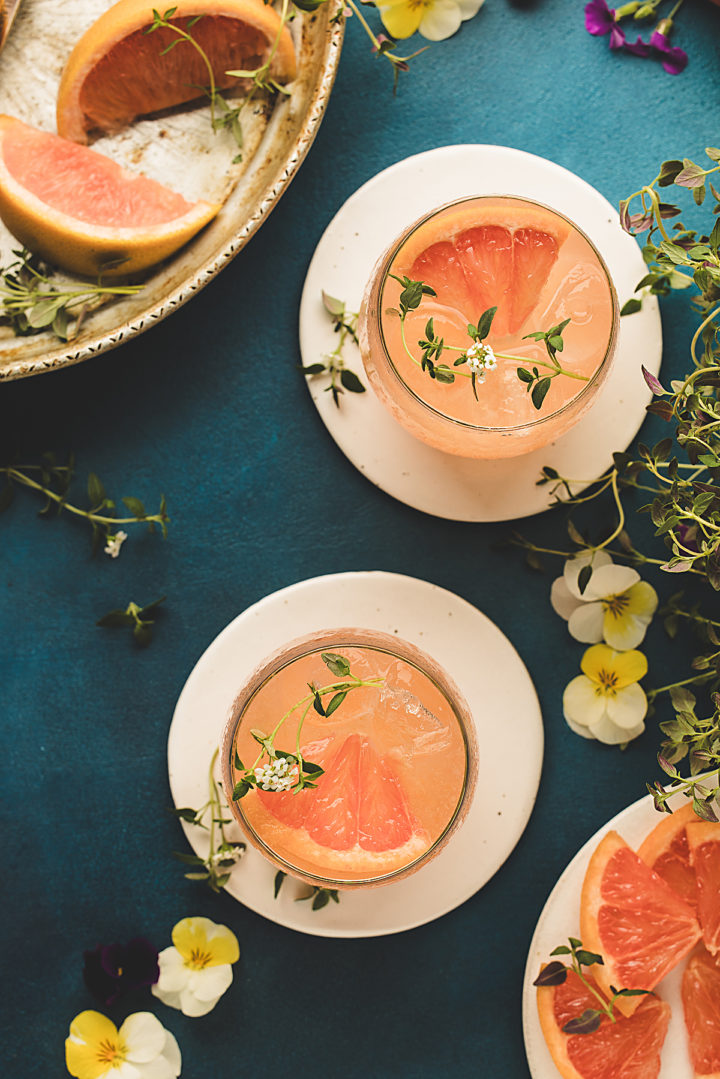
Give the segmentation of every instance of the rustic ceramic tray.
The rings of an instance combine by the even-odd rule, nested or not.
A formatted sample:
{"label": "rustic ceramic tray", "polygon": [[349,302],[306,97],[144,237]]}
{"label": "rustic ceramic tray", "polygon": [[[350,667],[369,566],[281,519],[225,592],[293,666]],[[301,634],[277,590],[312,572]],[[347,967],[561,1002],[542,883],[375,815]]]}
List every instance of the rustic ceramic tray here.
{"label": "rustic ceramic tray", "polygon": [[[242,163],[232,164],[237,149],[229,132],[211,132],[208,107],[203,105],[138,122],[124,132],[95,141],[93,148],[180,191],[187,199],[225,200],[217,218],[178,254],[160,266],[138,294],[115,301],[88,315],[76,337],[65,344],[49,333],[17,338],[7,327],[0,328],[0,379],[16,379],[72,365],[116,346],[155,324],[189,299],[238,253],[260,226],[287,187],[312,143],[325,109],[336,72],[343,35],[342,22],[331,22],[339,3],[333,0],[313,14],[299,13],[290,25],[298,56],[298,75],[289,93],[264,106],[254,105],[243,112],[244,144]],[[110,5],[109,0],[25,0],[0,59],[0,113],[7,113],[45,130],[55,132],[55,101],[61,70],[77,38]],[[12,250],[20,246],[0,221],[0,266],[12,262]]]}

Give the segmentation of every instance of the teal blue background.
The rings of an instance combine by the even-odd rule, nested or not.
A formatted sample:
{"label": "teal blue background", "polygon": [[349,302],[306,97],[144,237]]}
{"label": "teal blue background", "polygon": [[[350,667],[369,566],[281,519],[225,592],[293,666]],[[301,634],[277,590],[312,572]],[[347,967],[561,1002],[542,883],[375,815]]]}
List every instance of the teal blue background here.
{"label": "teal blue background", "polygon": [[[177,919],[199,913],[233,927],[243,951],[233,985],[211,1015],[193,1021],[141,995],[108,1011],[116,1021],[148,1005],[178,1037],[189,1079],[238,1074],[428,1079],[443,1075],[527,1078],[520,1017],[522,971],[533,927],[556,878],[577,849],[604,821],[643,794],[645,781],[656,777],[657,723],[624,753],[577,739],[565,726],[560,705],[563,686],[577,673],[581,650],[549,607],[548,592],[559,562],[542,575],[527,569],[518,550],[497,548],[509,527],[455,523],[424,516],[372,487],[341,455],[318,418],[298,370],[297,313],[306,266],[325,227],[346,198],[375,172],[417,151],[460,142],[499,143],[541,154],[576,172],[614,202],[654,177],[664,157],[701,157],[705,144],[717,144],[719,10],[705,0],[687,0],[675,39],[691,56],[687,72],[672,78],[655,63],[617,55],[584,31],[582,4],[559,0],[491,0],[458,34],[416,59],[393,99],[389,66],[374,58],[356,19],[350,21],[336,85],[318,137],[298,176],[258,235],[218,278],[172,318],[115,351],[64,372],[0,386],[0,442],[4,455],[34,461],[43,450],[76,451],[81,488],[89,469],[98,473],[113,496],[136,495],[153,507],[164,491],[172,519],[168,541],[134,530],[117,561],[92,555],[81,522],[37,519],[38,501],[23,491],[0,521],[0,645],[3,748],[3,989],[8,999],[0,1014],[3,1071],[11,1079],[46,1079],[64,1074],[63,1043],[72,1016],[94,1004],[81,978],[82,950],[143,933],[163,948]],[[259,918],[229,898],[187,881],[170,851],[186,847],[170,806],[165,756],[168,727],[178,693],[197,659],[218,632],[245,607],[278,588],[318,574],[358,569],[386,569],[428,579],[476,603],[513,640],[536,682],[546,719],[546,756],[537,807],[516,851],[484,889],[454,913],[412,932],[375,940],[338,941],[302,936]],[[95,628],[98,616],[133,599],[143,603],[168,594],[150,649],[140,653],[124,633]],[[664,301],[665,373],[684,372],[695,318],[685,297]],[[669,647],[658,623],[647,636],[651,685],[686,676],[692,641]],[[567,546],[561,511],[516,526],[537,542]],[[631,518],[633,538],[651,543],[645,518]],[[677,584],[657,574],[650,577],[665,597]],[[595,513],[598,528],[611,522],[608,507]],[[645,434],[660,437],[659,420]]]}

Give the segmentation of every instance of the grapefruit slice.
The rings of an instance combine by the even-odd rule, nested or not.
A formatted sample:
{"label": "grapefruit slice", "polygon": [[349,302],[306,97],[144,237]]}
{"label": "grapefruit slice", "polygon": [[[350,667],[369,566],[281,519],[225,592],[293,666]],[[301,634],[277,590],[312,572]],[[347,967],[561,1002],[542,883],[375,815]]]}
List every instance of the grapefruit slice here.
{"label": "grapefruit slice", "polygon": [[[257,789],[257,798],[270,816],[296,834],[285,836],[283,843],[304,860],[340,867],[349,872],[397,867],[418,857],[427,847],[427,841],[410,808],[399,778],[389,762],[379,754],[366,736],[355,733],[347,736],[329,759],[315,789],[282,794]],[[313,758],[323,763],[317,752]]]}
{"label": "grapefruit slice", "polygon": [[632,1017],[617,1016],[616,1023],[604,1017],[597,1030],[589,1034],[567,1034],[561,1029],[568,1021],[579,1016],[587,1009],[597,1007],[598,1002],[574,972],[570,971],[565,982],[559,985],[538,987],[537,1003],[541,1028],[553,1060],[563,1079],[656,1079],[660,1069],[660,1053],[666,1034],[671,1010],[666,1003],[653,996],[630,998],[640,1002]]}
{"label": "grapefruit slice", "polygon": [[110,277],[134,275],[176,252],[217,214],[219,206],[200,200],[191,204],[181,195],[140,174],[134,174],[95,151],[34,128],[14,118],[0,115],[0,215],[11,232],[27,247],[58,266],[81,275]]}
{"label": "grapefruit slice", "polygon": [[698,916],[705,946],[715,958],[720,952],[720,824],[696,820],[687,825],[687,837],[697,884],[697,902]]}
{"label": "grapefruit slice", "polygon": [[[153,22],[152,0],[120,0],[95,21],[75,45],[63,72],[57,98],[57,126],[59,135],[85,144],[91,132],[113,132],[123,129],[136,118],[204,97],[209,81],[208,71],[196,48],[164,27],[147,34],[147,29]],[[175,0],[171,22],[191,34],[210,60],[218,90],[238,85],[238,79],[224,74],[230,69],[255,69],[263,64],[278,38],[269,73],[276,82],[292,81],[296,73],[295,49],[289,31],[271,5],[258,0]]]}
{"label": "grapefruit slice", "polygon": [[[696,944],[701,933],[694,911],[659,875],[649,868],[616,832],[611,831],[601,840],[590,861],[584,880],[581,899],[581,935],[584,947],[603,956],[604,965],[596,968],[594,977],[607,997],[611,997],[611,987],[652,990]],[[633,1014],[642,997],[620,997],[616,1006],[626,1015]]]}
{"label": "grapefruit slice", "polygon": [[558,257],[559,250],[572,230],[570,224],[544,208],[518,203],[504,212],[500,207],[461,206],[451,213],[440,214],[421,225],[401,249],[396,264],[410,278],[423,281],[435,290],[438,302],[461,312],[465,321],[476,323],[482,312],[493,306],[497,307],[491,335],[501,337],[516,333],[522,328],[537,305],[540,294]]}
{"label": "grapefruit slice", "polygon": [[702,944],[690,958],[682,978],[682,996],[685,1020],[688,1036],[690,1056],[696,1079],[720,1079],[720,968]]}
{"label": "grapefruit slice", "polygon": [[686,827],[690,823],[698,820],[690,802],[670,815],[664,815],[661,820],[645,839],[638,850],[638,856],[659,875],[693,908],[697,907],[697,893],[695,873],[691,863]]}

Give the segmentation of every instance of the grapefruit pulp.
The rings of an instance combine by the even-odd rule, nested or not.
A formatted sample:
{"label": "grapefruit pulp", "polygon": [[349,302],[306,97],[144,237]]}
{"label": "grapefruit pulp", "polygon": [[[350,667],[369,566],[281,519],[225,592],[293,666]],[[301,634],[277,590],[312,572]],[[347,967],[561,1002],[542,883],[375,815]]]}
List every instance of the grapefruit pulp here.
{"label": "grapefruit pulp", "polygon": [[665,815],[645,839],[638,849],[638,856],[659,875],[693,908],[697,908],[696,883],[695,873],[691,863],[686,826],[698,819],[689,803],[671,814]]}
{"label": "grapefruit pulp", "polygon": [[81,275],[111,277],[130,275],[142,271],[174,253],[217,214],[219,206],[201,200],[191,204],[181,195],[140,174],[131,173],[113,161],[88,148],[34,128],[14,118],[0,115],[0,215],[11,232],[27,247],[58,266]]}
{"label": "grapefruit pulp", "polygon": [[701,821],[697,820],[687,826],[687,837],[697,885],[697,909],[705,946],[712,955],[717,958],[720,951],[720,824]]}
{"label": "grapefruit pulp", "polygon": [[598,1001],[573,971],[569,971],[566,981],[557,986],[540,986],[537,991],[537,1003],[541,1028],[554,1062],[563,1079],[656,1079],[660,1069],[660,1051],[666,1035],[670,1014],[670,1006],[652,995],[640,998],[630,998],[641,1002],[631,1017],[617,1016],[616,1023],[604,1017],[597,1030],[589,1034],[567,1034],[561,1029],[568,1021],[581,1015],[586,1009],[597,1008]]}
{"label": "grapefruit pulp", "polygon": [[[616,832],[610,830],[601,841],[592,856],[584,880],[581,899],[581,935],[584,947],[603,956],[604,964],[594,969],[595,979],[606,996],[611,997],[611,987],[652,990],[662,979],[696,944],[701,934],[694,911],[660,876],[647,866]],[[626,1015],[633,1014],[643,997],[619,997],[616,1007]]]}
{"label": "grapefruit pulp", "polygon": [[[57,128],[60,135],[85,144],[91,132],[114,132],[122,129],[137,118],[207,96],[203,89],[210,83],[207,68],[196,48],[166,27],[147,33],[153,21],[153,4],[147,0],[120,0],[96,20],[75,45],[63,72],[57,98]],[[211,64],[218,90],[240,85],[237,78],[225,74],[230,69],[255,69],[263,64],[277,41],[269,73],[276,82],[289,82],[296,74],[295,50],[290,33],[272,6],[259,0],[176,0],[171,21],[190,35],[204,51]]]}
{"label": "grapefruit pulp", "polygon": [[696,1079],[720,1079],[720,967],[701,944],[690,958],[683,975],[682,986],[682,998],[691,1059]]}

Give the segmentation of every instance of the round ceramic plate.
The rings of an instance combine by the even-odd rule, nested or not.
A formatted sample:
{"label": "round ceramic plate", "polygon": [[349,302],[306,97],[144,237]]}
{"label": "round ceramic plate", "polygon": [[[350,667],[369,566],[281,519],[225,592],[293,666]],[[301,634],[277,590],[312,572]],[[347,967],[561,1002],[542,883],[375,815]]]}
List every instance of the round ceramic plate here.
{"label": "round ceramic plate", "polygon": [[[340,449],[369,480],[395,498],[425,512],[450,519],[468,521],[509,520],[543,511],[553,504],[549,486],[536,487],[543,465],[553,466],[563,475],[578,480],[578,490],[601,474],[612,462],[612,452],[625,449],[639,429],[651,396],[640,373],[641,362],[655,374],[659,371],[662,347],[660,316],[656,297],[648,297],[639,313],[621,319],[616,358],[610,376],[593,406],[571,431],[541,450],[504,461],[476,461],[445,454],[417,440],[398,424],[372,393],[343,395],[335,408],[324,375],[308,379],[309,390],[322,419]],[[357,311],[374,263],[404,227],[434,207],[463,196],[501,193],[530,197],[560,211],[581,227],[606,259],[622,307],[646,271],[637,242],[621,229],[617,212],[597,190],[561,166],[516,149],[484,145],[460,145],[431,150],[399,162],[372,178],[349,198],[326,229],[310,264],[301,300],[300,341],[303,364],[308,366],[334,350],[338,338],[320,300],[323,291],[344,301],[348,310]],[[347,365],[367,383],[357,348],[350,341],[344,355]]]}
{"label": "round ceramic plate", "polygon": [[[579,908],[582,885],[589,860],[602,837],[610,830],[616,830],[633,849],[637,849],[645,837],[662,819],[654,807],[652,798],[648,795],[622,811],[599,830],[580,850],[562,874],[550,895],[540,917],[530,947],[523,985],[523,1021],[525,1044],[532,1079],[558,1079],[559,1073],[552,1060],[541,1031],[536,1006],[536,990],[532,983],[550,953],[556,946],[566,943],[568,936],[579,936]],[[672,1013],[669,1029],[662,1051],[662,1064],[658,1079],[694,1079],[694,1073],[689,1060],[680,989],[684,961],[657,986],[657,994],[671,1005]],[[671,805],[678,808],[686,802],[681,794]]]}
{"label": "round ceramic plate", "polygon": [[[212,133],[208,106],[188,107],[136,123],[116,136],[100,138],[92,148],[177,190],[191,201],[200,197],[224,204],[216,218],[176,255],[159,266],[137,294],[110,303],[85,318],[77,336],[65,344],[49,333],[16,338],[8,327],[0,328],[0,380],[19,378],[74,364],[113,347],[150,327],[185,303],[239,252],[268,216],[304,159],[322,119],[336,73],[343,36],[343,21],[332,23],[340,0],[331,0],[313,13],[299,12],[290,25],[298,60],[298,74],[287,95],[265,105],[255,104],[242,114],[244,143],[241,162],[233,162],[239,150],[228,130]],[[46,131],[55,132],[55,104],[61,71],[77,39],[110,4],[105,0],[25,0],[0,57],[0,110]],[[18,244],[0,221],[0,266],[7,267]],[[74,280],[58,274],[58,283]]]}
{"label": "round ceramic plate", "polygon": [[[456,682],[472,710],[484,755],[493,760],[493,768],[484,770],[466,820],[435,859],[406,879],[366,891],[342,893],[340,902],[312,912],[309,904],[295,901],[308,890],[294,881],[285,882],[277,899],[272,898],[276,869],[251,847],[233,870],[226,891],[254,911],[282,925],[310,934],[337,937],[369,937],[402,931],[429,922],[458,906],[483,886],[505,861],[524,831],[535,801],[543,757],[543,726],[538,700],[526,668],[507,638],[480,612],[458,596],[424,581],[383,571],[327,575],[296,584],[264,598],[235,619],[212,643],[191,673],[178,701],[169,734],[168,751],[170,785],[176,807],[200,806],[207,800],[208,768],[221,737],[240,683],[266,656],[290,640],[317,630],[350,625],[396,634],[430,654]],[[195,852],[206,858],[208,850],[206,832],[184,824],[185,833]]]}

